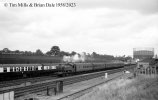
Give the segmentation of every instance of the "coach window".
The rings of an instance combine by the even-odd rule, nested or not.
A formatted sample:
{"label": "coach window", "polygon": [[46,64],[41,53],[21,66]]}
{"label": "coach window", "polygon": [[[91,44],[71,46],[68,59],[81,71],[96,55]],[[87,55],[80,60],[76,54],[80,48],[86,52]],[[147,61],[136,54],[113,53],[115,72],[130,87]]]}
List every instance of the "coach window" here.
{"label": "coach window", "polygon": [[29,67],[31,71],[33,70],[32,66]]}
{"label": "coach window", "polygon": [[28,71],[28,67],[26,65],[24,68],[24,71]]}
{"label": "coach window", "polygon": [[38,66],[35,66],[35,70],[38,70]]}
{"label": "coach window", "polygon": [[33,69],[31,65],[29,68],[30,68],[30,71],[34,70]]}
{"label": "coach window", "polygon": [[13,72],[13,67],[10,67],[10,72]]}
{"label": "coach window", "polygon": [[31,70],[32,72],[33,70],[33,66],[30,66]]}
{"label": "coach window", "polygon": [[0,72],[3,72],[4,71],[2,66],[1,68],[0,66]]}
{"label": "coach window", "polygon": [[10,72],[13,72],[13,67],[10,67]]}
{"label": "coach window", "polygon": [[19,67],[16,67],[16,71],[19,71]]}
{"label": "coach window", "polygon": [[26,66],[22,67],[24,68],[24,71],[26,71]]}
{"label": "coach window", "polygon": [[11,67],[13,68],[13,72],[15,72],[15,67]]}
{"label": "coach window", "polygon": [[19,71],[23,70],[22,69],[22,67],[19,67]]}
{"label": "coach window", "polygon": [[48,66],[47,68],[49,71],[50,67],[50,66]]}
{"label": "coach window", "polygon": [[2,72],[7,72],[7,68],[3,68],[4,71]]}
{"label": "coach window", "polygon": [[44,66],[44,70],[48,69],[47,68],[47,66]]}
{"label": "coach window", "polygon": [[32,71],[35,70],[35,66],[32,66]]}
{"label": "coach window", "polygon": [[35,66],[34,65],[33,70],[36,70],[37,66]]}
{"label": "coach window", "polygon": [[32,70],[30,69],[32,68],[28,67],[28,71]]}
{"label": "coach window", "polygon": [[7,72],[10,72],[10,67],[7,67]]}
{"label": "coach window", "polygon": [[21,67],[21,71],[24,71],[24,67]]}

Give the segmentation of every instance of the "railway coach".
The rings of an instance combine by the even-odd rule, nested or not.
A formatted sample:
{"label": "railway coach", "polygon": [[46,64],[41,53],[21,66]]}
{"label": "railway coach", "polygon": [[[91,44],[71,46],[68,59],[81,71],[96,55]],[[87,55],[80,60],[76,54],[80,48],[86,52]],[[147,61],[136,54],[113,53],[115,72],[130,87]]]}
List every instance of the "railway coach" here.
{"label": "railway coach", "polygon": [[43,75],[50,75],[48,74],[55,72],[56,70],[56,66],[59,64],[0,64],[0,81],[6,80],[15,79],[26,77],[33,77]]}
{"label": "railway coach", "polygon": [[124,67],[124,63],[69,63],[65,64],[60,64],[57,68],[57,72],[55,73],[59,76],[63,76],[68,75],[81,73],[92,72],[102,70],[111,69]]}

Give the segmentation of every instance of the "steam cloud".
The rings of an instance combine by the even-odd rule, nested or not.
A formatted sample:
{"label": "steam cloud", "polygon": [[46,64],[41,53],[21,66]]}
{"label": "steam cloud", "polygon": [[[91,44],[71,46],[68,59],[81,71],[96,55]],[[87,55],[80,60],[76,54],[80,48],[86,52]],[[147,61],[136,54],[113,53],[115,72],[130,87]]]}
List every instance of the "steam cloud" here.
{"label": "steam cloud", "polygon": [[72,56],[64,56],[63,59],[64,62],[84,62],[86,58],[86,55],[83,53],[79,54],[76,54]]}

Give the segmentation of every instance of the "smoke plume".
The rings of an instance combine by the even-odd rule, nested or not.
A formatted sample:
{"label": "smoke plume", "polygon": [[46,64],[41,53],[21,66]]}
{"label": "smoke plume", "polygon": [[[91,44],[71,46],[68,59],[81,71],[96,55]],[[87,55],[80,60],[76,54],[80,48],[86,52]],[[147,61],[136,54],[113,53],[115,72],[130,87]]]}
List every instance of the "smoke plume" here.
{"label": "smoke plume", "polygon": [[83,53],[79,54],[76,54],[72,56],[64,56],[63,59],[64,62],[84,62],[86,58],[86,55]]}

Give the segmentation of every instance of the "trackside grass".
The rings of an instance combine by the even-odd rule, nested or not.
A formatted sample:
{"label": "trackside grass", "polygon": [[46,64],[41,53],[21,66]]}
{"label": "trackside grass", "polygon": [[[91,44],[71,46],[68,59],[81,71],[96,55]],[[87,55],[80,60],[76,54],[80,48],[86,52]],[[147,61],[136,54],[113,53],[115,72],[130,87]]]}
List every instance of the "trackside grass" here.
{"label": "trackside grass", "polygon": [[74,100],[158,100],[158,77],[152,76],[145,76],[141,75],[136,78],[129,79],[127,78],[123,78],[114,80],[103,85],[97,87],[93,89],[94,90]]}

